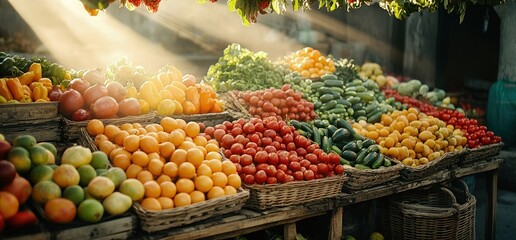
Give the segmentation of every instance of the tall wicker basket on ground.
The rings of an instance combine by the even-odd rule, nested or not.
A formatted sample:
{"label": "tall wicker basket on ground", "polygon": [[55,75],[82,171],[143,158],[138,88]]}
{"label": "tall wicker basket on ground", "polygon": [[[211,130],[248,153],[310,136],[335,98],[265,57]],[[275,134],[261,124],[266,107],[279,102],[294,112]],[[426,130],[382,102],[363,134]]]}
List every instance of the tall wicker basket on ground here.
{"label": "tall wicker basket on ground", "polygon": [[448,240],[475,240],[475,220],[476,200],[474,196],[470,194],[466,184],[462,182],[463,189],[441,187],[433,188],[426,190],[417,190],[402,194],[391,200],[389,204],[388,225],[389,231],[391,239],[406,240],[412,240],[416,239],[421,240],[431,239]]}

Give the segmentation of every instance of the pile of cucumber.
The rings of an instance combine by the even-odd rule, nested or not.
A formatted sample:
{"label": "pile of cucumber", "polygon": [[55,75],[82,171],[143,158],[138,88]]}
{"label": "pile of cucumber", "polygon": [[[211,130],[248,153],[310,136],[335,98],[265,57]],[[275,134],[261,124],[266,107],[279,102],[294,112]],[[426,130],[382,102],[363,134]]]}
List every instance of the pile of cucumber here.
{"label": "pile of cucumber", "polygon": [[335,125],[325,123],[324,121],[318,120],[313,121],[313,124],[306,122],[301,122],[291,119],[290,124],[296,128],[300,133],[302,135],[311,139],[321,147],[326,153],[335,152],[341,157],[341,164],[352,166],[358,169],[375,169],[392,166],[392,162],[381,154],[379,146],[376,144],[374,140],[366,139],[362,136],[356,133],[349,124],[343,119],[335,119]]}
{"label": "pile of cucumber", "polygon": [[346,83],[333,74],[327,74],[321,77],[321,81],[314,82],[310,85],[311,95],[308,99],[314,103],[315,109],[320,119],[327,120],[331,123],[340,118],[348,120],[352,119],[356,121],[363,120],[372,123],[379,122],[382,114],[398,109],[403,109],[403,105],[392,98],[385,98],[385,95],[380,90],[376,82],[369,80],[364,81],[360,79],[355,79]]}

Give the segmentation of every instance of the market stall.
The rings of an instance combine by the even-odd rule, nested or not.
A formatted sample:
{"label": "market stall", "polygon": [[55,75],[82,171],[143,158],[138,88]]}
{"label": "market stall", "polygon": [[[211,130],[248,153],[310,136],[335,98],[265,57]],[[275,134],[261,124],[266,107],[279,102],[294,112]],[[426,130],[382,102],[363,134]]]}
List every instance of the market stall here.
{"label": "market stall", "polygon": [[[444,91],[414,79],[400,79],[384,73],[388,70],[375,63],[354,64],[353,60],[337,58],[311,47],[304,47],[273,62],[265,52],[255,52],[233,42],[222,52],[218,61],[210,66],[205,76],[197,77],[167,63],[155,72],[133,65],[124,60],[94,69],[72,70],[43,57],[27,58],[15,53],[0,52],[0,238],[5,239],[183,239],[226,239],[283,226],[276,239],[303,239],[295,223],[328,215],[328,231],[318,233],[330,239],[343,239],[343,218],[347,217],[347,209],[355,204],[386,199],[381,219],[383,235],[395,239],[424,239],[445,236],[455,239],[475,239],[475,199],[466,186],[457,189],[451,182],[462,177],[483,174],[487,177],[486,239],[494,239],[497,189],[497,170],[503,162],[497,156],[503,146],[502,139],[451,102],[450,96]],[[258,1],[247,4],[241,1],[229,1],[230,10],[238,12],[245,23],[255,22],[258,14],[285,8],[286,1]],[[383,7],[400,19],[409,15],[415,6],[383,1]],[[93,16],[114,1],[83,1],[85,9]],[[326,8],[359,7],[363,2],[326,1]],[[443,228],[412,232],[409,224],[416,222],[430,226],[445,223]],[[159,1],[143,1],[151,13],[158,11]],[[121,1],[130,10],[134,10],[142,1]],[[449,4],[447,9],[464,15],[465,8]],[[292,1],[294,10],[307,5],[306,1]],[[431,4],[421,8],[433,10],[436,6]],[[382,234],[375,232],[371,237],[383,238]],[[373,233],[373,226],[362,226]]]}

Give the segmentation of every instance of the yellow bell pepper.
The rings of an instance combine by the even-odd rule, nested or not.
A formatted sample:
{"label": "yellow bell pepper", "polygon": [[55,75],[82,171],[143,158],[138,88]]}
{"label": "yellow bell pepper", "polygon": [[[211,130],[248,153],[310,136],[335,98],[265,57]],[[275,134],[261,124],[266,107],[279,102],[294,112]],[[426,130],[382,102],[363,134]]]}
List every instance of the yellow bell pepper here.
{"label": "yellow bell pepper", "polygon": [[139,93],[139,99],[145,100],[149,105],[151,109],[156,109],[161,99],[160,98],[159,90],[156,87],[153,82],[149,81],[147,81],[141,85]]}
{"label": "yellow bell pepper", "polygon": [[30,71],[34,72],[35,76],[35,81],[37,81],[42,78],[42,67],[40,63],[32,63],[29,68],[29,73]]}
{"label": "yellow bell pepper", "polygon": [[23,96],[22,97],[20,100],[20,102],[24,103],[28,103],[32,102],[32,99],[33,97],[31,89],[26,85],[22,85]]}
{"label": "yellow bell pepper", "polygon": [[128,82],[125,89],[126,89],[126,98],[137,98],[138,96],[138,91],[132,82]]}
{"label": "yellow bell pepper", "polygon": [[173,100],[175,100],[181,103],[185,101],[186,96],[184,91],[181,89],[173,85],[169,85],[164,88],[169,91],[173,96]]}
{"label": "yellow bell pepper", "polygon": [[200,96],[200,108],[199,113],[202,113],[200,114],[211,112],[209,111],[213,108],[214,102],[215,104],[213,97],[212,99],[209,91],[205,89],[201,89]]}
{"label": "yellow bell pepper", "polygon": [[222,102],[221,102],[216,99],[214,99],[215,102],[212,109],[211,110],[212,113],[218,113],[222,112]]}
{"label": "yellow bell pepper", "polygon": [[183,113],[189,115],[198,113],[198,111],[196,111],[195,106],[192,102],[188,101],[186,101],[182,104],[183,108]]}
{"label": "yellow bell pepper", "polygon": [[186,95],[186,100],[190,102],[194,105],[195,111],[195,113],[199,113],[200,107],[200,97],[199,92],[198,92],[196,87],[192,86],[188,87],[185,93]]}
{"label": "yellow bell pepper", "polygon": [[37,80],[39,80],[35,78],[37,77],[35,72],[31,71],[24,73],[19,77],[18,78],[19,80],[22,85],[28,85]]}
{"label": "yellow bell pepper", "polygon": [[7,79],[6,83],[13,97],[13,99],[18,100],[22,99],[23,95],[23,90],[22,85],[18,78],[10,78],[8,79]]}
{"label": "yellow bell pepper", "polygon": [[42,78],[36,81],[31,83],[29,86],[32,91],[34,91],[33,89],[38,85],[40,84],[48,90],[49,93],[52,89],[52,81],[50,79],[46,78]]}
{"label": "yellow bell pepper", "polygon": [[35,101],[39,99],[45,99],[45,101],[48,97],[48,89],[45,87],[44,87],[42,83],[36,82],[36,84],[34,88],[32,89],[33,93],[33,98]]}

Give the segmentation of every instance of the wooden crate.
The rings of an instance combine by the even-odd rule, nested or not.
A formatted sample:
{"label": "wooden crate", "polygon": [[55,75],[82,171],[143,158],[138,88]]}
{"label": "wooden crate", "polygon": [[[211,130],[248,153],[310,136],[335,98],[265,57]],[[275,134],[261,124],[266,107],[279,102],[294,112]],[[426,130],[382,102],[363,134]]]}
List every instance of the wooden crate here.
{"label": "wooden crate", "polygon": [[9,104],[0,104],[0,122],[5,123],[9,122],[11,123],[15,123],[19,121],[50,119],[58,117],[58,101],[54,102],[29,103]]}
{"label": "wooden crate", "polygon": [[33,120],[12,122],[0,122],[0,133],[3,134],[7,141],[12,142],[16,136],[21,135],[28,134],[34,136],[38,142],[57,142],[61,141],[61,130],[60,125],[61,117],[56,117],[54,118]]}
{"label": "wooden crate", "polygon": [[61,240],[75,240],[82,239],[80,240],[93,239],[97,240],[112,239],[127,239],[132,237],[133,232],[136,227],[137,220],[135,215],[131,214],[124,214],[123,217],[116,218],[112,220],[99,222],[99,223],[82,226],[81,227],[69,228],[61,230],[55,230],[51,231],[52,239]]}

